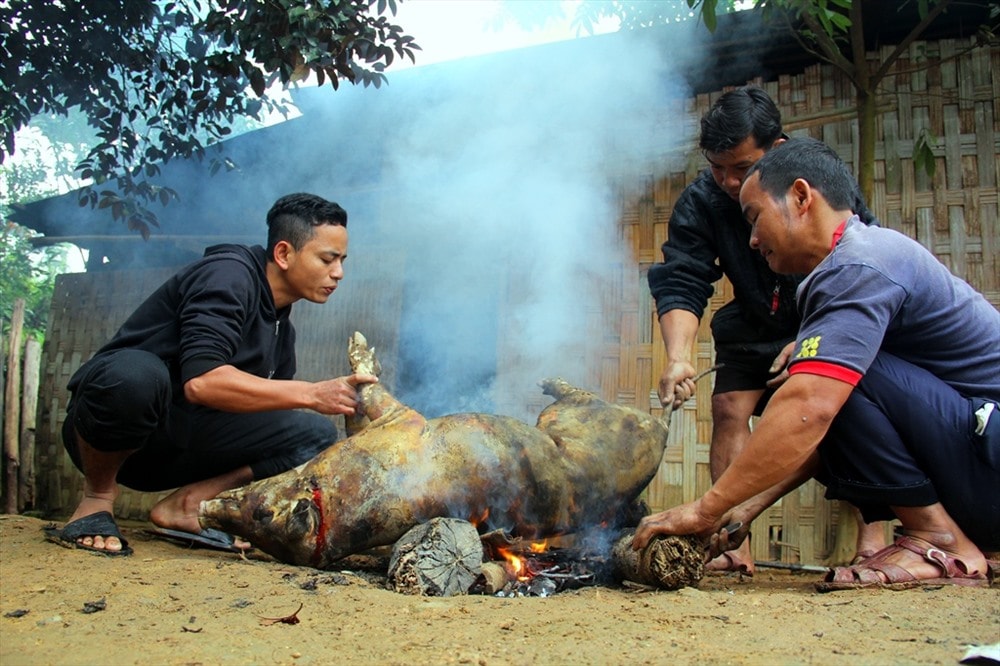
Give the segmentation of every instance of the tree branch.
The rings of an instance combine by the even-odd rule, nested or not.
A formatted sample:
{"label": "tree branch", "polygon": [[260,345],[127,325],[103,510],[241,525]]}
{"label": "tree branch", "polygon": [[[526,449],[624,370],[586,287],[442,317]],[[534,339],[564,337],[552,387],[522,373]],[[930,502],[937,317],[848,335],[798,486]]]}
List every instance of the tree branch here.
{"label": "tree branch", "polygon": [[[899,70],[891,73],[892,77],[907,75],[925,71],[933,67],[939,66],[944,63],[956,60],[961,57],[982,46],[977,40],[968,46],[956,51],[947,57],[940,58],[932,62],[928,62],[923,65],[903,70]],[[884,78],[888,78],[890,73],[886,71]]]}
{"label": "tree branch", "polygon": [[945,9],[951,2],[951,0],[940,0],[935,6],[919,24],[913,28],[910,32],[884,60],[882,64],[872,77],[872,82],[876,83],[886,76],[888,71],[894,63],[901,55],[926,29]]}
{"label": "tree branch", "polygon": [[849,17],[851,21],[848,31],[857,87],[866,94],[871,92],[872,84],[867,59],[867,54],[864,36],[864,27],[863,6],[860,1],[852,1],[849,13]]}
{"label": "tree branch", "polygon": [[854,67],[857,63],[853,63],[844,56],[832,36],[826,32],[825,28],[808,12],[802,11],[799,16],[813,35],[826,60],[849,76],[854,80]]}
{"label": "tree branch", "polygon": [[[830,56],[826,48],[819,50],[814,48],[803,39],[799,31],[792,23],[789,12],[781,11],[794,38],[804,50],[818,59],[829,63],[845,74],[855,87],[858,86],[853,65],[841,54],[832,40],[828,39],[832,46],[835,56]],[[817,29],[825,35],[821,26],[813,20],[811,26],[807,24],[814,33],[818,35]],[[816,41],[820,41],[818,37]]]}

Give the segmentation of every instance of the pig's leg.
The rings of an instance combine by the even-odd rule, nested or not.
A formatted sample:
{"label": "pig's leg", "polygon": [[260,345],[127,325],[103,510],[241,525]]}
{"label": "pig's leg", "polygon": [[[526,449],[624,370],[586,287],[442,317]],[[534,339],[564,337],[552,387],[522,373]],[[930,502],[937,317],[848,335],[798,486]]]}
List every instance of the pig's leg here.
{"label": "pig's leg", "polygon": [[[398,418],[402,412],[411,410],[394,398],[382,384],[364,384],[358,391],[361,402],[361,408],[357,414],[344,420],[349,435],[367,428],[372,421]],[[373,348],[369,348],[366,338],[360,332],[355,332],[349,341],[348,356],[353,372],[359,374],[369,374],[377,376],[381,373],[381,367]]]}

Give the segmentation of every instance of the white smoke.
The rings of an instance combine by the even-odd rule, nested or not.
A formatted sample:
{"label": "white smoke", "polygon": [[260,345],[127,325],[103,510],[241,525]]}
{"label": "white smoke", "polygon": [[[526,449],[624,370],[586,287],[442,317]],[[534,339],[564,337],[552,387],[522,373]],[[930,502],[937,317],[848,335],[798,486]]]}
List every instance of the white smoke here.
{"label": "white smoke", "polygon": [[[583,388],[598,391],[595,350],[614,339],[621,313],[608,308],[606,294],[645,290],[621,227],[620,185],[673,170],[696,129],[683,110],[690,93],[680,74],[699,52],[679,39],[676,25],[666,46],[661,33],[604,35],[390,73],[381,89],[350,86],[311,88],[293,94],[302,116],[226,142],[224,154],[241,169],[207,178],[204,165],[180,161],[167,165],[170,185],[183,195],[180,203],[163,209],[161,229],[168,234],[230,233],[232,242],[264,243],[264,213],[278,197],[291,192],[312,192],[343,204],[350,216],[350,255],[343,289],[350,289],[355,277],[378,278],[383,270],[385,288],[403,291],[402,312],[387,314],[386,327],[400,332],[394,394],[428,417],[463,411],[505,413],[531,422],[547,401],[535,384],[545,377],[560,376]],[[326,307],[330,317],[338,317],[337,294]],[[164,245],[148,243],[149,257]]]}
{"label": "white smoke", "polygon": [[400,355],[410,359],[402,383],[418,395],[400,397],[430,416],[456,411],[492,411],[511,397],[491,395],[498,361],[510,384],[531,387],[542,377],[558,375],[585,387],[587,359],[581,357],[585,346],[603,334],[590,323],[601,307],[600,290],[634,262],[619,236],[619,206],[613,179],[665,171],[666,150],[688,138],[689,125],[684,118],[664,118],[661,114],[689,95],[654,44],[617,34],[420,69],[418,94],[402,99],[391,76],[388,88],[366,96],[369,104],[392,105],[391,122],[377,128],[386,157],[380,165],[379,237],[360,240],[352,227],[352,253],[366,263],[365,243],[395,244],[406,251],[406,301]]}

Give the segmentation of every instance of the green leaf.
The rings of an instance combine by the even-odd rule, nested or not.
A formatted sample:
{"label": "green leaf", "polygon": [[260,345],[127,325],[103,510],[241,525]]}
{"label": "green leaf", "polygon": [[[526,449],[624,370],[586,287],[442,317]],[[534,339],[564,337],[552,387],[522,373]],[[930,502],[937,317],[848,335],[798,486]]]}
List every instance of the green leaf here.
{"label": "green leaf", "polygon": [[[94,146],[85,160],[72,157],[81,175],[97,185],[114,181],[126,202],[116,206],[92,190],[80,193],[79,202],[113,212],[135,230],[145,234],[156,219],[142,208],[149,203],[171,201],[154,181],[161,176],[157,163],[179,158],[203,158],[204,146],[230,134],[230,122],[259,117],[263,109],[275,108],[267,93],[272,82],[313,74],[336,90],[341,79],[365,85],[380,85],[387,67],[403,56],[413,60],[418,44],[382,14],[397,11],[397,0],[334,0],[318,3],[307,0],[184,2],[37,2],[0,0],[0,26],[18,26],[0,34],[0,93],[6,103],[0,107],[3,135],[0,163],[16,149],[15,133],[44,113],[65,114],[79,108],[85,123],[97,130],[79,143]],[[58,39],[23,40],[23,35],[55,35]]]}
{"label": "green leaf", "polygon": [[917,172],[924,171],[929,177],[933,177],[936,169],[936,163],[933,150],[937,142],[936,136],[925,128],[921,130],[914,144],[914,148],[912,157],[915,171]]}
{"label": "green leaf", "polygon": [[254,68],[250,75],[250,83],[253,90],[257,95],[259,97],[263,97],[266,90],[263,73],[258,69]]}
{"label": "green leaf", "polygon": [[716,8],[717,0],[703,0],[702,9],[702,19],[710,33],[714,33],[717,25]]}

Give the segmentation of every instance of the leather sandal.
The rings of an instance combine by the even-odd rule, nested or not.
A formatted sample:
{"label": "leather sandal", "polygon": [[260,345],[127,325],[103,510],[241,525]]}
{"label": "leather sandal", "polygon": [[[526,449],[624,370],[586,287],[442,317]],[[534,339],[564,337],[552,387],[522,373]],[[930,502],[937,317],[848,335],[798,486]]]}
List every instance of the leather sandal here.
{"label": "leather sandal", "polygon": [[[937,548],[908,536],[900,536],[895,542],[856,565],[832,568],[821,582],[814,584],[818,592],[875,587],[897,590],[913,588],[928,585],[958,585],[976,587],[988,587],[990,583],[985,573],[971,569],[967,563]],[[942,575],[936,578],[918,579],[910,572],[896,564],[885,561],[891,556],[903,550],[907,550],[922,556],[924,560],[938,567]]]}
{"label": "leather sandal", "polygon": [[850,562],[852,566],[860,564],[865,561],[877,554],[877,551],[873,550],[864,550],[860,551],[857,551],[855,555]]}

